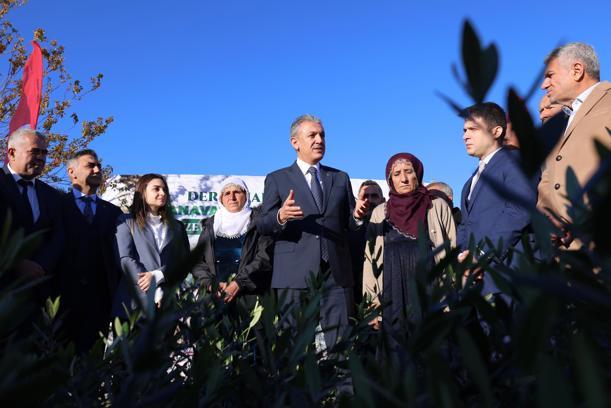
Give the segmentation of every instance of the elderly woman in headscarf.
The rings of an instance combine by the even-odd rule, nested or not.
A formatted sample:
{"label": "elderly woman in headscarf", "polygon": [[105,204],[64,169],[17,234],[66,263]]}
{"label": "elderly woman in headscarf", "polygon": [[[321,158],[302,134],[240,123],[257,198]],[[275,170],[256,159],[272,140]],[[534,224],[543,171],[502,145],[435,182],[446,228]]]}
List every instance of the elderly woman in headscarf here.
{"label": "elderly woman in headscarf", "polygon": [[219,207],[214,216],[203,221],[202,231],[197,244],[203,246],[203,257],[194,268],[193,274],[202,288],[214,293],[227,304],[238,302],[244,311],[251,311],[256,301],[256,295],[263,294],[269,287],[272,269],[271,256],[273,242],[271,238],[260,235],[256,228],[256,221],[260,212],[258,208],[250,208],[250,193],[243,180],[237,177],[230,177],[221,182],[219,197]]}
{"label": "elderly woman in headscarf", "polygon": [[[390,189],[388,201],[376,207],[373,211],[367,231],[368,241],[365,251],[365,258],[363,274],[363,293],[371,297],[375,306],[382,306],[383,328],[399,336],[405,336],[406,322],[411,318],[408,314],[410,301],[409,297],[408,282],[415,277],[418,258],[423,255],[430,260],[433,249],[444,244],[444,240],[449,240],[452,247],[456,246],[456,228],[450,207],[446,201],[430,193],[422,183],[424,169],[420,160],[410,153],[398,153],[391,157],[386,166],[386,179]],[[420,239],[426,239],[426,254],[419,254]],[[380,317],[370,323],[376,329],[380,328]],[[445,255],[443,251],[435,255],[435,263]],[[419,230],[425,232],[424,236],[418,236]]]}

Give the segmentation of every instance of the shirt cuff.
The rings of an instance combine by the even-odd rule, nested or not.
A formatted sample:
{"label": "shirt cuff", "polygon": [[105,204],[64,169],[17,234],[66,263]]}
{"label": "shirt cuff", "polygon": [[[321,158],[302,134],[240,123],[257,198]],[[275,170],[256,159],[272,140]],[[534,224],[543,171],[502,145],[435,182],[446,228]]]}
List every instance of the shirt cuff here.
{"label": "shirt cuff", "polygon": [[150,272],[154,275],[153,276],[157,284],[162,283],[165,279],[165,278],[162,271],[160,270],[155,270]]}
{"label": "shirt cuff", "polygon": [[359,226],[363,225],[364,221],[363,219],[358,219],[354,217],[354,216],[353,214],[353,218],[357,226]]}
{"label": "shirt cuff", "polygon": [[278,223],[278,224],[283,226],[286,225],[287,221],[286,220],[283,224],[280,220],[279,215],[279,209],[277,213],[276,219]]}

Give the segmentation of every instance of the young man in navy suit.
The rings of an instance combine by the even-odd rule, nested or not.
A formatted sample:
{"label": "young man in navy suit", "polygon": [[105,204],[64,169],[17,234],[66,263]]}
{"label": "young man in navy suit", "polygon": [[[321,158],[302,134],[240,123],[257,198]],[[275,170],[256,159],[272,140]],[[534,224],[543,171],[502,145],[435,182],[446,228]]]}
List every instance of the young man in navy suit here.
{"label": "young man in navy suit", "polygon": [[[265,181],[261,220],[258,226],[261,233],[274,236],[275,240],[272,287],[278,290],[278,298],[282,301],[281,310],[291,305],[300,306],[301,297],[307,289],[310,275],[324,277],[324,292],[321,299],[320,323],[324,332],[324,343],[329,350],[348,326],[353,300],[353,281],[348,232],[360,227],[367,212],[368,202],[364,197],[355,202],[349,177],[345,172],[319,164],[325,153],[325,133],[321,120],[311,115],[302,115],[293,122],[290,133],[290,142],[297,155],[297,160],[290,166],[268,174]],[[293,323],[289,313],[285,318],[288,325]]]}
{"label": "young man in navy suit", "polygon": [[[458,256],[461,260],[467,257],[470,237],[473,236],[475,243],[480,243],[487,238],[496,246],[501,239],[503,243],[503,253],[494,261],[503,263],[509,249],[513,247],[520,249],[520,239],[523,232],[528,230],[531,222],[531,211],[535,209],[536,201],[536,184],[530,181],[523,173],[519,164],[519,150],[503,148],[503,140],[506,133],[507,125],[505,112],[497,104],[486,102],[469,107],[463,111],[464,125],[463,138],[468,154],[479,159],[478,168],[465,184],[462,191],[461,202],[462,220],[458,227],[457,236],[457,245],[464,251]],[[499,294],[499,290],[492,279],[488,274],[484,274],[483,281],[482,295]],[[477,258],[490,251],[486,244],[482,242],[477,253],[471,255]]]}

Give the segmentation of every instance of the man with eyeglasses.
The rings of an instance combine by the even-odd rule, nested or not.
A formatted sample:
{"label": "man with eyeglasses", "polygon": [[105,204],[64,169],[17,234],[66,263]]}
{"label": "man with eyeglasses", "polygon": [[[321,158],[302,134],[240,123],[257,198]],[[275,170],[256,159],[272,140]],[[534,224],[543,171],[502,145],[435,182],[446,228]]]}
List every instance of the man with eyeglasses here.
{"label": "man with eyeglasses", "polygon": [[[41,232],[37,247],[27,258],[20,261],[9,275],[11,282],[2,282],[2,284],[11,283],[13,279],[34,280],[47,276],[53,276],[63,245],[63,231],[60,207],[60,192],[38,179],[44,170],[47,153],[47,143],[43,134],[27,127],[22,127],[9,135],[7,146],[7,161],[0,174],[0,228],[10,221],[10,231],[13,233],[20,229],[24,231],[25,236]],[[37,286],[35,290],[39,301],[44,301],[51,293],[52,281],[48,280]]]}

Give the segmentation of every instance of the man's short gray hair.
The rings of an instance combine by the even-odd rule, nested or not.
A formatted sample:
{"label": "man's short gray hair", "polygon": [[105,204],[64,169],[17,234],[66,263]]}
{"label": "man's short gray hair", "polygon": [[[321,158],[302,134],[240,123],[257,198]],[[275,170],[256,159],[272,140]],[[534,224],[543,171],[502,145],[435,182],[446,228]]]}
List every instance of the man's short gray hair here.
{"label": "man's short gray hair", "polygon": [[573,42],[554,49],[545,59],[544,61],[547,66],[553,59],[558,59],[561,64],[565,66],[573,62],[579,61],[584,64],[585,71],[590,77],[597,81],[600,81],[600,66],[598,57],[593,47],[590,45],[580,42]]}
{"label": "man's short gray hair", "polygon": [[439,181],[435,181],[430,183],[426,186],[429,190],[431,189],[440,191],[447,195],[449,197],[453,197],[453,191],[451,187],[446,183]]}
{"label": "man's short gray hair", "polygon": [[300,125],[304,122],[312,122],[320,124],[322,127],[322,123],[321,119],[313,115],[309,114],[303,114],[296,118],[292,123],[290,129],[290,138],[295,138]]}
{"label": "man's short gray hair", "polygon": [[33,129],[28,126],[23,126],[10,134],[8,140],[8,148],[16,148],[17,145],[23,142],[25,137],[28,135],[35,135],[41,139],[46,142],[46,138],[42,133],[37,131]]}

